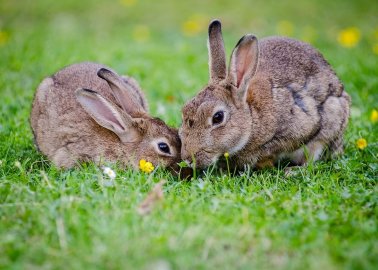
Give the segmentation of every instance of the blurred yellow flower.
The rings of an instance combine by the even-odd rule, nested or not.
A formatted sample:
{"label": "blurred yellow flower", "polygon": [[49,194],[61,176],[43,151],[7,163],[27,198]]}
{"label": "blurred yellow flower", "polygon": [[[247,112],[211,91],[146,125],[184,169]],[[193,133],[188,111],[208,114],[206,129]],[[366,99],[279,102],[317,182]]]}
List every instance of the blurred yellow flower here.
{"label": "blurred yellow flower", "polygon": [[198,22],[189,20],[189,21],[184,22],[182,26],[182,30],[185,35],[189,36],[193,36],[197,34],[201,31],[201,27],[199,23]]}
{"label": "blurred yellow flower", "polygon": [[150,31],[148,27],[144,25],[137,25],[139,26],[135,26],[135,27],[133,30],[133,37],[135,41],[140,42],[144,42],[148,40],[149,40],[150,36]]}
{"label": "blurred yellow flower", "polygon": [[378,29],[377,27],[374,33],[375,40],[376,39],[378,39]]}
{"label": "blurred yellow flower", "polygon": [[192,16],[182,24],[181,29],[185,36],[194,36],[198,34],[204,30],[206,28],[207,22],[208,21],[204,15],[198,14],[196,14]]}
{"label": "blurred yellow flower", "polygon": [[361,34],[360,35],[360,30],[356,27],[349,27],[339,32],[337,39],[341,46],[348,48],[352,48],[356,46],[360,40]]}
{"label": "blurred yellow flower", "polygon": [[306,42],[311,43],[315,41],[317,36],[317,34],[316,29],[310,26],[305,26],[303,30],[303,32],[301,38],[303,40]]}
{"label": "blurred yellow flower", "polygon": [[370,116],[370,120],[374,123],[378,121],[378,111],[374,109],[373,109]]}
{"label": "blurred yellow flower", "polygon": [[376,53],[378,56],[378,43],[377,43],[373,45],[372,49],[375,55]]}
{"label": "blurred yellow flower", "polygon": [[134,6],[137,2],[137,0],[119,0],[120,3],[125,6],[128,7]]}
{"label": "blurred yellow flower", "polygon": [[171,103],[175,101],[175,96],[171,95],[168,95],[166,98],[167,101]]}
{"label": "blurred yellow flower", "polygon": [[282,21],[280,21],[277,25],[277,31],[280,35],[287,36],[292,36],[294,32],[294,26],[290,21],[284,20]]}
{"label": "blurred yellow flower", "polygon": [[229,157],[229,153],[227,152],[226,153],[225,151],[224,156],[226,159]]}
{"label": "blurred yellow flower", "polygon": [[154,169],[154,167],[152,163],[147,161],[143,159],[141,159],[139,163],[139,166],[140,170],[147,173],[151,173]]}
{"label": "blurred yellow flower", "polygon": [[365,149],[367,146],[367,141],[363,138],[361,138],[357,140],[356,143],[357,148],[361,150]]}
{"label": "blurred yellow flower", "polygon": [[6,44],[8,42],[9,38],[9,34],[7,32],[3,31],[0,30],[0,46]]}

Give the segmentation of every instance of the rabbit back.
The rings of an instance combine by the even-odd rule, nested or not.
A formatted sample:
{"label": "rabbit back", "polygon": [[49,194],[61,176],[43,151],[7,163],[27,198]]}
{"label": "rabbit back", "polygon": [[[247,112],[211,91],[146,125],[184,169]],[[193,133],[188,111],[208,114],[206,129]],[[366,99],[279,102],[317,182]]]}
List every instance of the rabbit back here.
{"label": "rabbit back", "polygon": [[115,99],[108,84],[103,80],[97,76],[97,71],[105,66],[99,64],[86,62],[86,63],[73,64],[59,71],[50,77],[44,79],[37,89],[34,99],[30,120],[36,144],[39,150],[52,160],[57,165],[63,167],[72,167],[77,160],[85,161],[92,160],[99,157],[104,156],[111,160],[122,154],[119,140],[115,134],[108,130],[101,127],[88,115],[77,101],[75,97],[75,91],[80,88],[94,89],[103,96],[116,104]]}
{"label": "rabbit back", "polygon": [[[315,155],[318,159],[325,148],[329,148],[334,155],[342,152],[342,137],[348,121],[351,100],[337,76],[330,65],[318,51],[310,45],[300,41],[282,37],[268,37],[260,40],[259,45],[260,52],[258,68],[251,84],[252,90],[255,85],[263,85],[260,95],[269,97],[261,107],[266,111],[264,117],[268,120],[262,123],[268,126],[267,130],[272,134],[256,134],[267,141],[263,143],[257,141],[252,138],[251,145],[263,145],[257,149],[253,149],[254,162],[263,157],[274,155],[278,158],[288,157],[296,163],[302,165],[305,161],[304,149],[294,152],[303,145],[308,146],[310,153]],[[247,147],[240,156],[251,154],[251,147]],[[251,95],[252,102],[256,95]],[[240,163],[245,163],[244,157]],[[259,128],[264,132],[264,127]]]}

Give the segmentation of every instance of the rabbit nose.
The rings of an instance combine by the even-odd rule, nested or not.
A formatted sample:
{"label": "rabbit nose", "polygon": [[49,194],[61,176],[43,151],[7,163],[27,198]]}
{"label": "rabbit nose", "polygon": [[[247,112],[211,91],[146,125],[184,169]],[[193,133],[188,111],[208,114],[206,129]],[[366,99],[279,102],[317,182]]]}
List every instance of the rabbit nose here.
{"label": "rabbit nose", "polygon": [[186,162],[189,166],[192,162],[192,160],[195,155],[195,153],[193,153],[193,152],[188,149],[186,145],[183,145],[181,149],[181,156],[182,160]]}
{"label": "rabbit nose", "polygon": [[190,156],[189,152],[184,150],[184,146],[181,150],[181,159],[186,162],[191,159]]}
{"label": "rabbit nose", "polygon": [[188,167],[192,167],[193,166],[192,155],[190,153],[186,152],[187,153],[183,153],[181,154],[182,160],[182,161],[186,163]]}
{"label": "rabbit nose", "polygon": [[184,145],[181,150],[181,159],[189,165],[192,163],[192,157],[194,156],[191,151],[188,151]]}

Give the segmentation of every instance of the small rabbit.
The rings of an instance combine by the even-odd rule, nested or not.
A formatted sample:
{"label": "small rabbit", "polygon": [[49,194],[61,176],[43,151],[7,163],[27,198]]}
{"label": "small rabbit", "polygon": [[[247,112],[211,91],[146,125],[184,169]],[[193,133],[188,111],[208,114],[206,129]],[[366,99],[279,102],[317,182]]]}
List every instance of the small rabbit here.
{"label": "small rabbit", "polygon": [[249,165],[257,167],[271,166],[281,158],[289,158],[293,164],[304,165],[310,160],[315,161],[322,157],[325,150],[329,149],[332,156],[343,153],[343,134],[348,122],[351,99],[331,67],[319,52],[308,44],[285,37],[270,37],[262,39],[258,42],[256,37],[250,34],[243,36],[233,50],[228,71],[226,69],[226,59],[220,22],[214,19],[209,26],[209,38],[208,42],[210,79],[209,84],[182,108],[183,121],[178,133],[182,141],[181,158],[191,163],[192,158],[198,168],[203,168],[217,161],[225,152],[229,153],[232,162],[238,167]]}
{"label": "small rabbit", "polygon": [[133,78],[121,77],[100,64],[86,62],[71,65],[44,79],[37,89],[33,103],[30,120],[36,144],[40,151],[48,157],[57,167],[70,168],[80,161],[119,161],[125,165],[130,165],[138,169],[139,160],[144,159],[153,163],[153,165],[171,166],[176,169],[176,164],[179,160],[181,143],[176,130],[167,126],[163,121],[148,115],[147,102],[138,84]]}

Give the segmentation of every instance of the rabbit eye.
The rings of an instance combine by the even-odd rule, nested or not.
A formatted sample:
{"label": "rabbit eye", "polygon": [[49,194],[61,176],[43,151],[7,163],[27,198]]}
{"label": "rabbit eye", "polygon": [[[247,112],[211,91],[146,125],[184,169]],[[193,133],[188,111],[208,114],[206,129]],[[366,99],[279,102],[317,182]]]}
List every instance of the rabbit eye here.
{"label": "rabbit eye", "polygon": [[163,153],[170,154],[170,149],[167,143],[160,142],[159,144],[158,142],[158,146],[159,150],[163,152]]}
{"label": "rabbit eye", "polygon": [[212,124],[215,125],[222,123],[224,118],[224,113],[223,111],[219,111],[215,113],[212,118]]}

